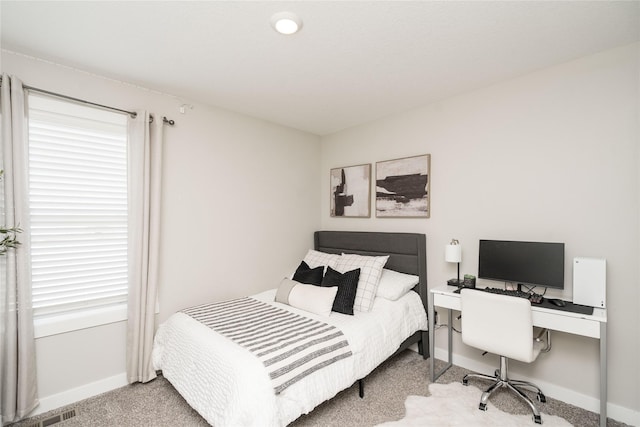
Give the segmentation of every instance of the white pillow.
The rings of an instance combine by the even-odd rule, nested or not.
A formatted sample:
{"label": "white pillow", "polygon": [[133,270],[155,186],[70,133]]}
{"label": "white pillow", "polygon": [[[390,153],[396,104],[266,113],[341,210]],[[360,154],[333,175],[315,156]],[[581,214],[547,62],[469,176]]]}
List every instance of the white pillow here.
{"label": "white pillow", "polygon": [[414,275],[407,274],[387,269],[383,269],[376,293],[376,296],[384,298],[393,301],[395,301],[404,295],[416,286],[419,282],[419,277]]}
{"label": "white pillow", "polygon": [[326,272],[326,267],[330,266],[335,269],[338,261],[340,259],[340,255],[335,254],[331,254],[309,249],[303,260],[305,261],[310,268],[315,268],[319,266],[324,266]]}
{"label": "white pillow", "polygon": [[338,286],[324,287],[312,285],[302,284],[286,278],[282,280],[276,294],[275,301],[282,303],[313,313],[324,316],[329,316],[338,290]]}
{"label": "white pillow", "polygon": [[387,261],[390,256],[365,256],[353,254],[343,254],[338,259],[337,265],[334,269],[342,273],[353,270],[357,268],[361,269],[354,305],[354,310],[365,312],[369,312],[373,304],[382,270]]}

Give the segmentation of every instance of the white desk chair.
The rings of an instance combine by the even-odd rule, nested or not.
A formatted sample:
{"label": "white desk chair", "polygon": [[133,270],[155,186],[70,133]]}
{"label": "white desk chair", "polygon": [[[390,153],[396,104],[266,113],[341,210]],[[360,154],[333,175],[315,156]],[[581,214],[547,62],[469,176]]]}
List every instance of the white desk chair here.
{"label": "white desk chair", "polygon": [[526,388],[535,391],[539,401],[545,402],[546,398],[538,387],[528,382],[508,379],[507,360],[512,359],[529,363],[535,360],[540,352],[544,349],[544,343],[534,340],[531,308],[531,304],[528,299],[468,289],[463,289],[461,293],[462,331],[462,340],[466,344],[488,352],[500,355],[500,368],[495,371],[494,376],[478,374],[467,374],[463,379],[463,384],[467,386],[469,378],[478,378],[491,380],[495,382],[482,394],[479,409],[487,411],[486,404],[492,392],[501,387],[506,387],[514,392],[529,405],[533,412],[534,420],[538,425],[542,423],[539,411],[533,403],[519,388]]}

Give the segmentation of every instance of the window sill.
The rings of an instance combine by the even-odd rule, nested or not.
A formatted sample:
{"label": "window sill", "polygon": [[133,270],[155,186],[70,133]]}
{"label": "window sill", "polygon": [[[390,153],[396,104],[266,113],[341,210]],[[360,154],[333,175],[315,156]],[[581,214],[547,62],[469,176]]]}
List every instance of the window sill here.
{"label": "window sill", "polygon": [[39,338],[93,327],[127,320],[127,304],[122,304],[114,307],[103,308],[77,313],[59,315],[41,318],[34,320],[34,337]]}

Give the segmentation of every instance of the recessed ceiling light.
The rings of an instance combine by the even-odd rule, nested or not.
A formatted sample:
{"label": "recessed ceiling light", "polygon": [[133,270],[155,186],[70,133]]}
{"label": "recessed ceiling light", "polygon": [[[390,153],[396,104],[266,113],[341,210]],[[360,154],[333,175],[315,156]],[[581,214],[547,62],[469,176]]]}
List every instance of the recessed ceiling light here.
{"label": "recessed ceiling light", "polygon": [[291,12],[280,12],[275,14],[271,18],[271,24],[276,31],[282,34],[286,35],[290,35],[295,33],[299,31],[302,27],[302,20],[295,14]]}

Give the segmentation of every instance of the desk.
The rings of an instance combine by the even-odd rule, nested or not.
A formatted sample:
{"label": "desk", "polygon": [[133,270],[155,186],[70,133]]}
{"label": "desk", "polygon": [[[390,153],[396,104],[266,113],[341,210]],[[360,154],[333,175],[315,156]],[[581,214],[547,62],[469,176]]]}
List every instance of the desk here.
{"label": "desk", "polygon": [[[594,309],[593,315],[587,315],[540,307],[532,305],[532,314],[534,326],[598,339],[600,343],[600,427],[606,427],[607,383],[607,354],[606,331],[607,318],[606,309]],[[429,307],[429,345],[431,381],[433,382],[452,365],[452,310],[460,311],[460,295],[453,292],[458,288],[450,286],[442,286],[431,290],[433,303]],[[435,360],[434,356],[435,342],[435,308],[447,308],[448,342],[448,357],[447,364],[439,373],[435,373]]]}

